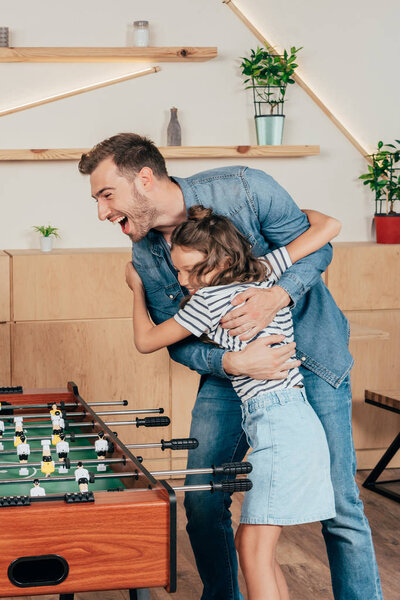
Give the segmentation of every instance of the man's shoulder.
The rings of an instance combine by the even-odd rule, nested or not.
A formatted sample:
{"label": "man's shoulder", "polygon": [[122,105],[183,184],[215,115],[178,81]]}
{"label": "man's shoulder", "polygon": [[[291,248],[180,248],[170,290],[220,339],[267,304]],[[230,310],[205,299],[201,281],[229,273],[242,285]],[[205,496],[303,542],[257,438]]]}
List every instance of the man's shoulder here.
{"label": "man's shoulder", "polygon": [[239,166],[230,166],[220,167],[199,172],[187,177],[183,178],[175,178],[177,179],[186,181],[188,184],[192,185],[199,184],[212,181],[217,179],[228,178],[243,177],[244,173],[248,170],[248,167],[241,165]]}
{"label": "man's shoulder", "polygon": [[269,178],[272,180],[271,176],[263,171],[242,165],[236,166],[228,166],[220,167],[199,172],[184,178],[175,177],[179,181],[184,181],[189,185],[194,185],[213,182],[212,181],[227,179],[251,179],[259,177],[264,178]]}

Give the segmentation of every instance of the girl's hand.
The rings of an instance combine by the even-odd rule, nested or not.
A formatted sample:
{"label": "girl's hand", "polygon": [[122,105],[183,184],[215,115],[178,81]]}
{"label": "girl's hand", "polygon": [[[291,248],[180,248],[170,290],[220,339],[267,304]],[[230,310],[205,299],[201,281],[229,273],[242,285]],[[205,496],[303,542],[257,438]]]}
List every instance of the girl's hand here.
{"label": "girl's hand", "polygon": [[143,284],[141,279],[139,275],[131,262],[128,262],[126,266],[125,272],[126,282],[129,288],[134,292],[137,290],[143,290]]}

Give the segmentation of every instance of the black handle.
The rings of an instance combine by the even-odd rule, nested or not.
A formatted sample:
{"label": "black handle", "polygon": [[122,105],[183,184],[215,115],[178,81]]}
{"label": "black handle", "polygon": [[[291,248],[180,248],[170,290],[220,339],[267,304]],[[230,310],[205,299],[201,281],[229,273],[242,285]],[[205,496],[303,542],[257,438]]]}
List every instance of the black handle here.
{"label": "black handle", "polygon": [[163,451],[166,449],[176,450],[180,450],[193,449],[197,448],[199,444],[198,440],[194,438],[185,438],[181,439],[172,439],[168,441],[161,440],[161,446]]}
{"label": "black handle", "polygon": [[221,491],[225,493],[230,493],[246,491],[250,490],[252,488],[252,484],[251,480],[247,479],[236,479],[238,480],[227,481],[223,481],[219,483],[210,482],[211,488],[211,493],[217,491]]}
{"label": "black handle", "polygon": [[23,393],[23,389],[22,386],[3,386],[1,387],[0,388],[0,394],[21,394]]}
{"label": "black handle", "polygon": [[123,400],[123,406],[127,406],[128,404],[128,400]]}
{"label": "black handle", "polygon": [[136,426],[138,427],[142,426],[149,427],[155,427],[168,426],[170,423],[170,419],[167,417],[146,417],[143,419],[136,418]]}
{"label": "black handle", "polygon": [[251,463],[247,462],[234,462],[232,463],[225,463],[220,466],[216,467],[215,465],[212,465],[213,473],[215,474],[234,475],[243,474],[247,474],[252,471],[252,467]]}

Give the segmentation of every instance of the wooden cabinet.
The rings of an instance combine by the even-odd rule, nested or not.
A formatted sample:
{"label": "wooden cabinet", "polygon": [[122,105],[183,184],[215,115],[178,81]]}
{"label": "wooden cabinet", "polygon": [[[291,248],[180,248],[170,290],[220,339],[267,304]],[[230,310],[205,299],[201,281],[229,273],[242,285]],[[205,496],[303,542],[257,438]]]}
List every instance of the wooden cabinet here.
{"label": "wooden cabinet", "polygon": [[[400,271],[398,266],[400,258],[400,245],[382,245],[371,243],[336,243],[334,247],[333,260],[327,271],[327,284],[333,296],[350,321],[361,326],[389,332],[389,339],[383,340],[377,337],[366,340],[351,340],[350,346],[355,362],[352,374],[353,412],[353,430],[358,463],[358,468],[372,468],[394,437],[400,431],[400,415],[380,410],[364,403],[364,389],[377,390],[381,388],[398,388],[400,383]],[[392,466],[400,466],[400,459],[395,459]]]}
{"label": "wooden cabinet", "polygon": [[340,308],[345,311],[375,310],[382,309],[400,309],[400,245],[391,245],[362,242],[358,243],[335,243],[333,260],[327,271],[327,284]]}
{"label": "wooden cabinet", "polygon": [[0,386],[11,386],[11,364],[10,341],[10,323],[1,322],[0,325]]}
{"label": "wooden cabinet", "polygon": [[[132,296],[124,281],[125,264],[131,258],[129,249],[109,249],[56,250],[47,255],[35,250],[0,253],[0,385],[22,385],[26,387],[51,387],[64,386],[68,380],[75,380],[83,396],[88,402],[128,399],[130,408],[163,407],[172,420],[169,428],[144,430],[131,426],[115,426],[122,440],[133,443],[189,436],[191,415],[199,379],[197,374],[170,360],[166,349],[148,356],[137,353],[132,340]],[[359,468],[371,468],[400,427],[400,416],[364,404],[364,389],[400,388],[399,350],[400,328],[400,280],[397,267],[400,256],[400,246],[386,246],[366,243],[342,244],[334,244],[334,257],[325,277],[328,287],[359,333],[351,341],[351,350],[356,362],[352,374],[354,436]],[[158,460],[147,464],[158,469],[169,468],[171,457],[174,468],[184,467],[186,452],[161,453],[157,450],[140,451],[135,453]],[[389,332],[389,339],[382,339],[374,330]],[[10,304],[10,270],[12,295]]]}
{"label": "wooden cabinet", "polygon": [[5,322],[10,321],[10,267],[9,269],[10,257],[4,252],[0,251],[0,322]]}
{"label": "wooden cabinet", "polygon": [[132,312],[132,295],[125,283],[125,266],[131,255],[129,249],[110,249],[100,249],[54,250],[49,254],[33,250],[8,251],[12,257],[13,321],[68,319],[95,319],[125,317],[130,317]]}
{"label": "wooden cabinet", "polygon": [[10,341],[10,267],[9,269],[10,257],[4,252],[0,251],[0,386],[7,386],[11,385],[11,364]]}
{"label": "wooden cabinet", "polygon": [[[124,280],[125,263],[130,259],[130,251],[125,249],[86,250],[56,250],[47,255],[37,251],[9,251],[12,259],[13,305],[12,344],[12,383],[26,387],[60,387],[71,379],[77,384],[83,398],[89,402],[102,402],[128,399],[129,403],[127,409],[164,407],[166,415],[171,416],[170,363],[167,351],[163,350],[147,356],[139,354],[133,345],[132,324],[132,295]],[[131,425],[114,427],[123,441],[130,443],[153,442],[171,438],[172,426],[160,429],[146,429]],[[103,417],[105,421],[134,421],[135,416]],[[145,456],[159,456],[159,451],[138,450],[134,453]],[[145,466],[160,468],[160,463],[149,463]],[[169,460],[170,452],[164,452],[163,456]],[[164,467],[169,468],[169,461]]]}

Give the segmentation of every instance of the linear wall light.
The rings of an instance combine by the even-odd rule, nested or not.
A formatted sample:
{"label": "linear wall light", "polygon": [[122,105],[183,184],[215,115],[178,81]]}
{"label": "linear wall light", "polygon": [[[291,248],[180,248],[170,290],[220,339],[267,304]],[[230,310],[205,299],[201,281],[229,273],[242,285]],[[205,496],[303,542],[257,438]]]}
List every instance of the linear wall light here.
{"label": "linear wall light", "polygon": [[91,85],[78,88],[65,92],[47,97],[33,102],[27,103],[2,110],[0,110],[0,117],[39,106],[48,103],[97,89],[132,79],[144,76],[149,74],[158,72],[161,67],[154,66],[125,75],[117,77],[100,82]]}
{"label": "linear wall light", "polygon": [[[341,132],[353,145],[370,164],[372,162],[368,155],[370,154],[352,135],[344,126],[333,114],[315,93],[301,78],[301,77],[295,73],[293,77],[298,85],[304,90]],[[272,54],[279,54],[272,47],[272,46],[261,33],[231,0],[223,0],[223,3],[227,5],[252,32],[261,43],[269,46]]]}

